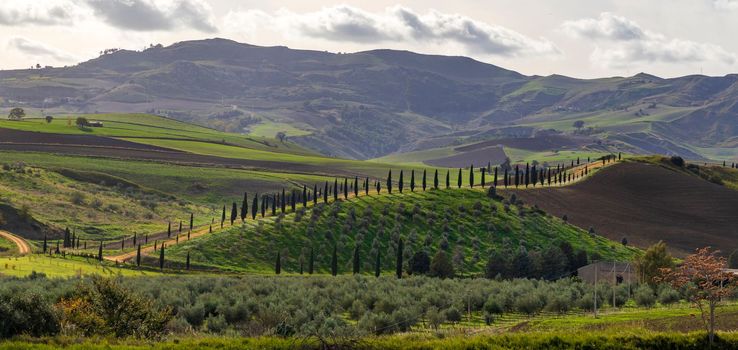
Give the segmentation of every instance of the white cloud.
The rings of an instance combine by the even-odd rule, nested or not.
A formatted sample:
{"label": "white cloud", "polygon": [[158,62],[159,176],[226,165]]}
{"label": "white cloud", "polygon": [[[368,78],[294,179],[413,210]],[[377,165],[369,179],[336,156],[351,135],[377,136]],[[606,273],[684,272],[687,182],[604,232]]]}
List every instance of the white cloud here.
{"label": "white cloud", "polygon": [[62,50],[49,46],[43,43],[20,37],[13,37],[8,42],[8,47],[16,50],[24,54],[32,56],[37,59],[40,56],[50,58],[61,63],[77,62],[78,58]]}
{"label": "white cloud", "polygon": [[720,10],[734,10],[738,9],[738,0],[713,0],[713,3],[714,7]]}
{"label": "white cloud", "polygon": [[390,7],[379,13],[370,12],[348,5],[338,5],[307,13],[295,13],[286,9],[282,9],[272,14],[256,10],[232,12],[227,15],[225,21],[227,28],[234,29],[245,26],[253,29],[253,23],[263,23],[286,35],[321,39],[338,42],[344,41],[361,44],[395,42],[449,44],[459,44],[472,53],[513,57],[531,54],[557,55],[561,52],[553,43],[544,38],[535,39],[504,27],[475,20],[459,14],[450,14],[432,10],[422,14],[417,13],[410,9],[399,6]]}
{"label": "white cloud", "polygon": [[595,63],[606,67],[621,68],[640,63],[673,63],[710,62],[731,65],[736,62],[736,56],[718,45],[698,42],[677,38],[669,38],[659,33],[644,30],[637,23],[626,18],[609,13],[601,13],[598,18],[588,18],[564,22],[561,26],[564,32],[575,38],[593,40],[597,43],[590,59]]}
{"label": "white cloud", "polygon": [[83,9],[68,0],[29,1],[23,0],[4,0],[0,6],[0,25],[12,26],[19,25],[47,25],[68,24],[72,22],[74,18],[78,16]]}
{"label": "white cloud", "polygon": [[111,25],[118,28],[139,31],[171,30],[177,28],[187,28],[203,32],[212,33],[217,32],[217,28],[214,23],[214,17],[210,5],[203,0],[87,0],[87,4],[93,9],[95,14]]}

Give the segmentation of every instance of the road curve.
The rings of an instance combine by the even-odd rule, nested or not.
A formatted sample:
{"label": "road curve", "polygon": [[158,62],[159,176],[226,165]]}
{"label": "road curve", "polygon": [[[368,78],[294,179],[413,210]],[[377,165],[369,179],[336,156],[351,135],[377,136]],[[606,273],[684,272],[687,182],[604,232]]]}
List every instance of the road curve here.
{"label": "road curve", "polygon": [[0,230],[0,237],[7,239],[14,243],[18,248],[19,253],[22,255],[28,254],[31,252],[31,248],[29,244],[22,238],[5,231]]}

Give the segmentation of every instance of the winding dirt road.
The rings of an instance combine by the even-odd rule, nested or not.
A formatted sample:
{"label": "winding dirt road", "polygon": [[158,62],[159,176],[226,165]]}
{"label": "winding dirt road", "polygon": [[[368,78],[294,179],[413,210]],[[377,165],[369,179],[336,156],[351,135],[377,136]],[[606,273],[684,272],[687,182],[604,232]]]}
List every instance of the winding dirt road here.
{"label": "winding dirt road", "polygon": [[0,230],[0,237],[4,238],[14,243],[18,248],[19,254],[23,255],[31,253],[31,247],[24,239],[14,235],[8,232]]}

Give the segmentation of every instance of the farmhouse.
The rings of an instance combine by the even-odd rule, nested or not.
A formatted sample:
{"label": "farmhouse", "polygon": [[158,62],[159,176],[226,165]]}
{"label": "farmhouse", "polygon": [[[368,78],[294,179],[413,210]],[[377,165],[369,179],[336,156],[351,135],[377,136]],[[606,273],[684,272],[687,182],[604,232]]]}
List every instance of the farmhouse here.
{"label": "farmhouse", "polygon": [[609,262],[603,261],[590,264],[582,267],[577,270],[578,276],[582,281],[590,283],[605,283],[616,284],[634,282],[638,280],[634,267],[630,263],[624,262]]}
{"label": "farmhouse", "polygon": [[85,126],[92,127],[103,127],[103,123],[100,121],[91,121]]}

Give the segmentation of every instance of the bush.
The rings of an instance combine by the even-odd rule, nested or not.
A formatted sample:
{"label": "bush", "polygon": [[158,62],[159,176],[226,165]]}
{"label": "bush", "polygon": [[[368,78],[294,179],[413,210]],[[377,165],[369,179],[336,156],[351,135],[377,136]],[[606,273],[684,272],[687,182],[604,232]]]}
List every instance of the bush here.
{"label": "bush", "polygon": [[51,304],[40,295],[34,292],[6,291],[0,295],[0,339],[10,338],[18,335],[25,334],[37,337],[57,334],[60,330],[60,326],[58,314]]}
{"label": "bush", "polygon": [[680,300],[680,296],[678,292],[672,288],[668,286],[664,285],[661,289],[658,294],[658,302],[664,305],[668,305],[676,303]]}
{"label": "bush", "polygon": [[137,295],[122,287],[115,280],[98,277],[93,277],[91,285],[82,285],[71,302],[63,301],[60,306],[64,314],[63,322],[71,328],[78,330],[86,335],[98,334],[103,335],[113,335],[117,337],[132,337],[154,339],[162,336],[166,325],[172,317],[169,309],[160,310],[154,306],[152,301]]}
{"label": "bush", "polygon": [[656,297],[654,293],[652,288],[646,284],[641,284],[636,290],[634,294],[634,298],[637,305],[644,307],[652,307],[656,301]]}
{"label": "bush", "polygon": [[684,159],[682,157],[676,156],[672,156],[670,159],[671,163],[679,167],[684,167],[685,163]]}
{"label": "bush", "polygon": [[446,319],[450,322],[457,323],[461,321],[462,317],[461,313],[458,309],[454,307],[447,308],[444,313]]}
{"label": "bush", "polygon": [[515,299],[514,306],[515,310],[519,312],[524,313],[528,315],[532,315],[540,311],[544,307],[543,302],[539,296],[533,293],[527,293]]}
{"label": "bush", "polygon": [[70,196],[70,201],[72,204],[79,205],[84,205],[86,200],[86,196],[82,193],[80,192],[73,192]]}

